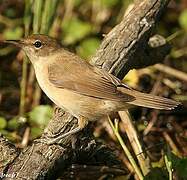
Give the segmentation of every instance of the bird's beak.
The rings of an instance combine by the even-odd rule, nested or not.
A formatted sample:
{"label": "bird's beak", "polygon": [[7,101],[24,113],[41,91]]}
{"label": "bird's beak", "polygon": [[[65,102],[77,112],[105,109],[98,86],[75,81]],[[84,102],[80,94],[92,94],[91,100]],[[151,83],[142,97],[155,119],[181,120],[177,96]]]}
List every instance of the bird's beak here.
{"label": "bird's beak", "polygon": [[23,47],[23,41],[21,40],[6,40],[2,42],[4,43],[11,44],[21,48]]}

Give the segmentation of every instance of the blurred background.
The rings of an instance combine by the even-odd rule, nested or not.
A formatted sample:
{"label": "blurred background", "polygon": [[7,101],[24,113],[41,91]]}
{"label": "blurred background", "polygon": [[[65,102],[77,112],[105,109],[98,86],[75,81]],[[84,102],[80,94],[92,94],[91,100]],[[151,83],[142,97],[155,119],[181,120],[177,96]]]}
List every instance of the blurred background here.
{"label": "blurred background", "polygon": [[[171,158],[176,166],[176,170],[180,172],[182,178],[187,179],[187,173],[185,173],[184,168],[187,170],[187,138],[187,38],[187,0],[171,0],[156,29],[155,32],[165,37],[172,44],[172,49],[168,57],[161,64],[143,69],[130,71],[124,79],[125,83],[132,87],[145,92],[151,92],[158,95],[168,97],[182,102],[183,106],[173,111],[159,111],[151,109],[141,108],[136,108],[131,111],[136,127],[142,138],[145,149],[155,167],[164,167],[163,155],[167,148],[174,154]],[[125,11],[134,0],[29,0],[0,0],[0,40],[11,39],[19,39],[30,34],[47,34],[59,40],[64,47],[76,53],[83,58],[88,61],[96,51],[105,35],[117,24],[118,24],[123,16]],[[53,113],[53,104],[41,91],[36,82],[33,70],[23,52],[12,46],[0,43],[0,132],[19,147],[24,147],[34,139],[40,136]],[[95,136],[99,138],[113,148],[120,160],[124,163],[124,167],[128,165],[127,160],[120,146],[112,132],[109,122],[96,122]],[[124,129],[120,123],[120,132],[125,142],[128,144]]]}

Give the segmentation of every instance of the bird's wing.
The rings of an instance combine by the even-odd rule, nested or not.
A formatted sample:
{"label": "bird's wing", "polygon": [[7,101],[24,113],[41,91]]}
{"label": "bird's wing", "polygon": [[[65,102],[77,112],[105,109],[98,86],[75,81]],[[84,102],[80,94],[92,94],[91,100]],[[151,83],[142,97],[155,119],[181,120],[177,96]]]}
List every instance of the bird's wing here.
{"label": "bird's wing", "polygon": [[120,92],[117,88],[118,85],[121,85],[121,82],[114,76],[110,74],[91,65],[77,56],[71,56],[71,59],[69,56],[65,57],[65,56],[62,58],[58,57],[55,63],[54,63],[49,66],[48,71],[49,79],[52,84],[59,88],[62,88],[71,90],[77,93],[96,98],[109,100],[116,101],[122,101],[126,102],[133,101],[134,97],[131,95]]}

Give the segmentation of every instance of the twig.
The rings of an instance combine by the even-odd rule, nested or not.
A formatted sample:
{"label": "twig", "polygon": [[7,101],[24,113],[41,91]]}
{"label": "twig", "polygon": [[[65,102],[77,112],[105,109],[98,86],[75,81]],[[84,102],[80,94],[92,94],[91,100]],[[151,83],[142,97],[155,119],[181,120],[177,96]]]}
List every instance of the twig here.
{"label": "twig", "polygon": [[109,117],[108,119],[110,124],[113,130],[113,131],[115,134],[119,142],[128,158],[131,163],[132,167],[133,165],[134,170],[139,178],[141,180],[143,180],[143,176],[133,157],[128,149],[125,144],[119,133],[118,128],[118,124],[117,120],[115,123],[115,127],[113,124],[111,120],[110,119]]}
{"label": "twig", "polygon": [[158,116],[158,111],[154,111],[151,113],[152,117],[149,123],[145,129],[143,133],[144,136],[148,134],[150,131],[152,127],[153,127],[157,120]]}
{"label": "twig", "polygon": [[169,174],[169,180],[170,180],[174,179],[172,177],[172,162],[170,161],[169,160],[166,154],[164,157],[165,164]]}
{"label": "twig", "polygon": [[30,127],[27,127],[25,130],[22,140],[21,144],[21,148],[24,148],[28,146],[29,139],[30,135]]}
{"label": "twig", "polygon": [[174,153],[178,155],[180,157],[182,157],[182,154],[181,153],[174,142],[173,141],[172,139],[167,132],[165,132],[164,130],[163,135],[166,141],[172,149]]}
{"label": "twig", "polygon": [[[148,124],[143,133],[144,136],[147,135],[156,122],[158,118],[157,119],[158,115],[159,110],[158,112],[158,110],[154,110],[151,114],[152,117]],[[151,91],[151,94],[156,95],[158,94],[158,90],[160,89],[160,86],[163,76],[161,72],[157,77],[156,82],[155,82],[153,87]]]}
{"label": "twig", "polygon": [[25,109],[25,100],[26,90],[27,74],[28,60],[26,56],[24,56],[23,60],[22,69],[22,73],[21,86],[20,84],[21,89],[20,96],[20,100],[19,115],[20,117],[24,117]]}
{"label": "twig", "polygon": [[[125,163],[125,165],[128,169],[130,173],[134,172],[134,170],[131,164],[128,160],[126,156],[125,157],[124,153],[121,153],[119,156],[119,157],[123,163],[124,165]],[[113,134],[114,134],[114,133],[113,132]]]}
{"label": "twig", "polygon": [[187,73],[182,72],[173,68],[167,66],[163,64],[157,64],[153,66],[155,68],[160,71],[172,76],[174,76],[174,77],[184,81],[187,81]]}
{"label": "twig", "polygon": [[144,175],[146,175],[150,170],[150,161],[148,157],[146,158],[144,154],[140,143],[139,140],[137,132],[132,122],[131,116],[130,115],[128,111],[121,111],[119,112],[118,112],[121,119],[123,123],[124,127],[125,130],[134,151],[137,157],[139,164]]}
{"label": "twig", "polygon": [[171,41],[177,37],[178,36],[182,35],[182,34],[186,32],[183,30],[179,30],[175,32],[166,38],[167,41]]}
{"label": "twig", "polygon": [[[26,56],[23,59],[22,72],[22,76],[21,83],[20,87],[21,87],[20,99],[19,114],[20,117],[24,117],[25,109],[25,100],[27,80],[27,74],[28,64],[28,60]],[[25,35],[26,36],[28,36],[29,32],[30,22],[31,24],[30,8],[31,3],[30,0],[27,0],[25,3],[24,21]]]}
{"label": "twig", "polygon": [[[44,30],[44,25],[46,28],[46,24],[43,25],[43,21],[48,18],[47,14],[46,13],[44,17],[44,13],[46,12],[46,9],[44,10],[43,15],[42,17],[42,7],[43,1],[41,0],[35,0],[33,3],[34,7],[33,11],[34,15],[33,22],[33,33],[36,34],[40,32],[40,27],[41,29],[43,28]],[[41,90],[37,82],[35,82],[35,89],[33,97],[32,107],[37,106],[39,104],[41,96]],[[29,76],[30,74],[29,80],[32,80],[28,82],[30,82],[34,80],[35,78],[34,73],[34,69],[32,68],[31,67],[30,72]],[[46,8],[47,1],[46,0],[45,7]],[[41,19],[42,21],[42,26],[41,23]],[[43,32],[44,34],[44,31]]]}

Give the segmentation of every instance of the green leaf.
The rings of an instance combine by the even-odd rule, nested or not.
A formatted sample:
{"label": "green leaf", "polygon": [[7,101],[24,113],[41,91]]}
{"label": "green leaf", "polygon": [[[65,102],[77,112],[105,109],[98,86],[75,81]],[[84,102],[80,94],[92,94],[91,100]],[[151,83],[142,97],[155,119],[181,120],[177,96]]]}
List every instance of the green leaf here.
{"label": "green leaf", "polygon": [[187,179],[187,158],[182,158],[184,159],[180,159],[180,162],[179,160],[177,167],[176,165],[176,169],[178,176],[182,179]]}
{"label": "green leaf", "polygon": [[187,160],[186,156],[185,158],[180,158],[175,155],[174,154],[170,152],[169,154],[168,152],[168,156],[167,154],[169,160],[172,162],[172,166],[176,171],[179,178],[180,179],[187,179]]}
{"label": "green leaf", "polygon": [[106,7],[110,8],[114,6],[118,3],[119,3],[119,0],[101,0],[101,4],[105,7]]}
{"label": "green leaf", "polygon": [[23,33],[23,29],[20,27],[15,27],[17,28],[5,29],[5,31],[3,33],[5,39],[16,40],[16,39],[20,39],[22,37]]}
{"label": "green leaf", "polygon": [[74,0],[73,2],[75,7],[77,7],[81,5],[82,1],[83,0]]}
{"label": "green leaf", "polygon": [[179,23],[183,29],[187,31],[187,9],[183,10],[181,14],[180,14],[178,19],[179,21]]}
{"label": "green leaf", "polygon": [[15,7],[13,8],[14,7],[6,9],[5,14],[7,17],[11,18],[15,18],[16,16],[16,8]]}
{"label": "green leaf", "polygon": [[168,178],[168,174],[166,170],[159,168],[153,168],[144,178],[144,180],[167,180]]}
{"label": "green leaf", "polygon": [[7,130],[3,129],[0,129],[0,133],[8,139],[9,141],[14,142],[16,141],[15,132],[11,132]]}
{"label": "green leaf", "polygon": [[95,53],[96,49],[98,48],[100,44],[100,40],[97,38],[88,38],[84,40],[80,43],[80,44],[78,48],[76,49],[78,54],[79,55],[83,58],[87,59],[88,58]]}
{"label": "green leaf", "polygon": [[2,129],[0,129],[0,133],[8,139],[8,137],[7,136],[12,133],[9,132],[9,131]]}
{"label": "green leaf", "polygon": [[51,106],[47,105],[39,105],[41,106],[36,106],[32,111],[28,113],[29,117],[29,121],[34,124],[37,125],[38,125],[43,128],[49,121],[52,116],[52,114],[53,110]]}
{"label": "green leaf", "polygon": [[8,129],[13,130],[14,130],[18,129],[19,125],[18,119],[16,118],[14,118],[8,121],[8,126],[7,124]]}
{"label": "green leaf", "polygon": [[78,41],[86,36],[92,31],[92,27],[90,23],[86,22],[83,21],[75,17],[71,18],[73,19],[64,22],[62,27],[64,35],[63,39],[63,43],[68,44],[72,44]]}
{"label": "green leaf", "polygon": [[36,138],[40,137],[43,131],[41,128],[36,127],[32,127],[31,130],[31,135],[32,139],[36,139]]}
{"label": "green leaf", "polygon": [[7,125],[7,121],[6,120],[4,117],[0,117],[0,129],[5,129]]}

